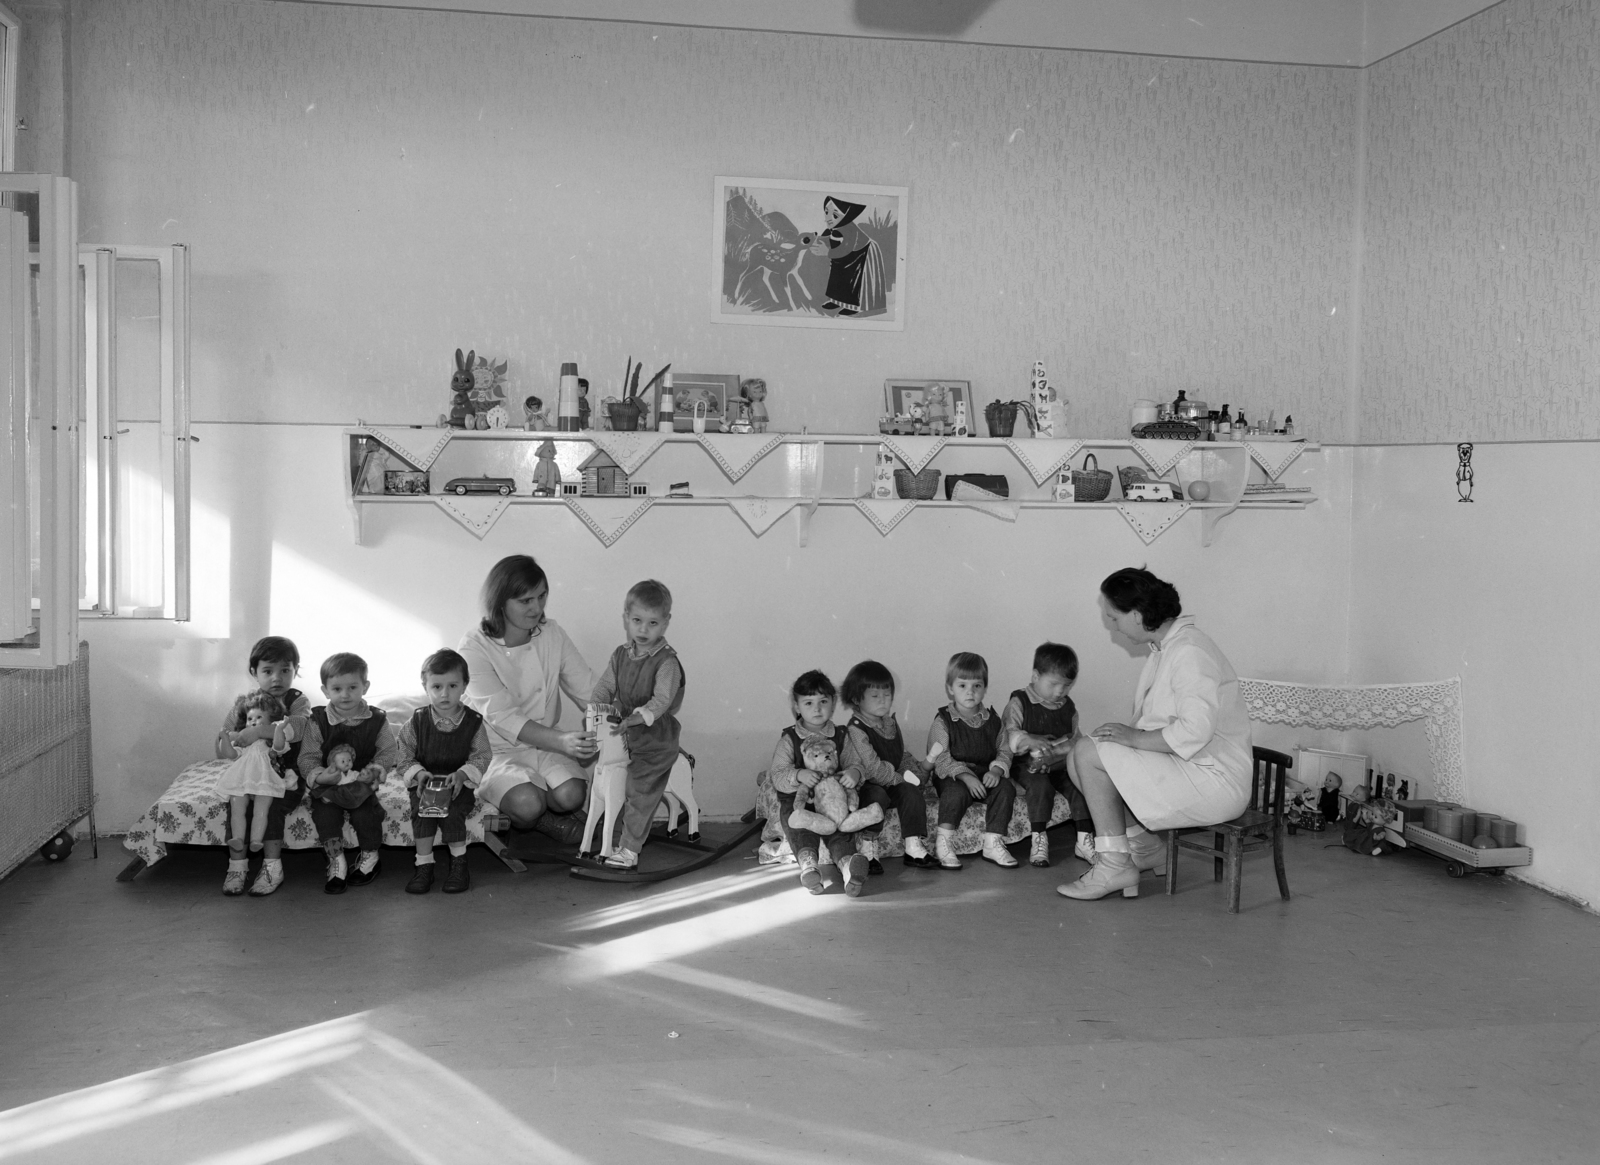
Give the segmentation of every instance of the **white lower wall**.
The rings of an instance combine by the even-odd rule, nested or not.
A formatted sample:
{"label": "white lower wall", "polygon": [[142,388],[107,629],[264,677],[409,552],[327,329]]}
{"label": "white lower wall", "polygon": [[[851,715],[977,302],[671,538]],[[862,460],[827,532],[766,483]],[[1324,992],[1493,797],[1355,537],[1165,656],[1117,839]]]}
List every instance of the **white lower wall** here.
{"label": "white lower wall", "polygon": [[[335,650],[356,650],[372,665],[373,695],[415,691],[420,660],[440,645],[453,645],[477,617],[477,589],[489,565],[510,552],[532,552],[552,576],[551,611],[597,668],[618,641],[625,588],[643,577],[661,577],[676,595],[671,634],[688,672],[684,743],[699,758],[700,803],[711,814],[737,814],[748,808],[777,732],[790,721],[786,687],[802,670],[821,666],[838,682],[851,664],[872,655],[901,677],[900,709],[918,743],[943,693],[944,663],[956,650],[977,650],[990,661],[994,702],[1027,681],[1032,649],[1045,638],[1074,644],[1084,663],[1076,698],[1087,724],[1125,718],[1141,662],[1113,644],[1098,618],[1098,581],[1118,567],[1143,564],[1172,581],[1242,673],[1319,681],[1343,670],[1350,454],[1343,450],[1306,454],[1286,475],[1332,497],[1302,513],[1239,512],[1225,520],[1215,545],[1203,549],[1194,512],[1147,548],[1116,511],[1023,511],[1015,525],[967,510],[919,510],[885,538],[854,508],[820,508],[807,546],[797,547],[792,518],[756,538],[728,508],[655,508],[609,550],[562,508],[513,506],[481,542],[434,507],[372,507],[365,546],[355,546],[341,479],[341,430],[333,427],[206,425],[194,450],[194,620],[190,623],[85,622],[92,648],[95,754],[102,829],[126,829],[185,764],[208,754],[220,718],[235,694],[247,688],[246,657],[253,639],[270,632],[292,636],[302,650],[304,687],[315,691],[317,662]],[[690,479],[729,493],[782,468],[765,466],[731,488],[708,459],[692,448],[668,451],[702,458]],[[1020,466],[992,464],[1020,483]]]}
{"label": "white lower wall", "polygon": [[1361,683],[1404,682],[1458,674],[1463,678],[1465,779],[1469,805],[1519,821],[1536,854],[1528,878],[1592,905],[1600,902],[1600,851],[1594,839],[1600,824],[1600,792],[1594,748],[1600,660],[1593,651],[1600,625],[1593,587],[1600,565],[1600,520],[1593,499],[1600,473],[1600,443],[1477,444],[1473,458],[1476,481],[1471,505],[1457,501],[1455,445],[1373,447],[1356,450],[1350,626],[1353,673]]}

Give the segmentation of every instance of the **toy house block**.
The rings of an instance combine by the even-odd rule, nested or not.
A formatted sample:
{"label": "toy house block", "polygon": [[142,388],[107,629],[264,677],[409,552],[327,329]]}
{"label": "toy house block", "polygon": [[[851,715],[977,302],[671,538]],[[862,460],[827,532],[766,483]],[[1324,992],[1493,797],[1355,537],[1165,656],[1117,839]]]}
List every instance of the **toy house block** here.
{"label": "toy house block", "polygon": [[629,497],[630,493],[628,474],[603,450],[597,450],[579,466],[582,477],[582,495],[597,497]]}

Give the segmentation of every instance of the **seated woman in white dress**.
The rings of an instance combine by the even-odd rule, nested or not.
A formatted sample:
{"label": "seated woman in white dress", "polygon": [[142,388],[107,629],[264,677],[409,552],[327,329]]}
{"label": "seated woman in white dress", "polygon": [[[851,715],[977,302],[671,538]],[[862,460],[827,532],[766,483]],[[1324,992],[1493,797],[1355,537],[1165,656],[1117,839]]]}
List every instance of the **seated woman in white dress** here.
{"label": "seated woman in white dress", "polygon": [[544,613],[550,590],[545,572],[530,555],[512,555],[499,561],[490,571],[482,590],[484,616],[478,627],[463,637],[458,648],[471,670],[465,701],[481,714],[486,723],[494,757],[478,788],[479,800],[507,815],[518,829],[538,828],[561,841],[578,841],[582,824],[569,815],[584,805],[588,786],[584,768],[599,751],[594,735],[582,729],[560,729],[563,693],[582,710],[590,698],[596,677],[565,631]]}
{"label": "seated woman in white dress", "polygon": [[1099,598],[1103,619],[1115,636],[1150,649],[1135,694],[1132,724],[1106,723],[1076,742],[1071,752],[1071,776],[1085,795],[1095,826],[1094,868],[1075,882],[1058,887],[1058,893],[1070,898],[1097,899],[1118,891],[1135,898],[1141,871],[1159,869],[1165,865],[1165,845],[1153,831],[1215,824],[1235,817],[1248,805],[1252,764],[1250,724],[1234,670],[1218,647],[1183,614],[1177,589],[1144,569],[1126,568],[1110,575],[1101,585]]}

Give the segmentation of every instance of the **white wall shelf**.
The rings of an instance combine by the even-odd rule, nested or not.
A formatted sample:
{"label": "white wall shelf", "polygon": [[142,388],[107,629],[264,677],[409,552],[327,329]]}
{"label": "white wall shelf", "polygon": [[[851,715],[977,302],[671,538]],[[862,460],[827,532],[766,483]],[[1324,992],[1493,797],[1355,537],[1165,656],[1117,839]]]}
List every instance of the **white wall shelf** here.
{"label": "white wall shelf", "polygon": [[[834,446],[875,449],[886,437],[878,434],[798,434],[767,434],[775,440],[772,451],[791,448],[790,457],[801,459],[799,488],[780,492],[743,489],[718,468],[710,486],[697,485],[691,497],[668,497],[668,483],[653,483],[649,496],[652,506],[725,506],[752,496],[790,504],[796,513],[797,541],[807,544],[811,514],[819,506],[852,506],[868,492],[859,487],[860,461],[870,472],[871,458],[854,453],[855,492],[821,489],[825,447]],[[1239,509],[1302,510],[1317,499],[1309,494],[1267,499],[1243,497],[1251,458],[1246,444],[1238,442],[1201,442],[1191,447],[1163,478],[1183,486],[1200,477],[1212,486],[1212,500],[1187,503],[1199,515],[1202,546],[1213,543],[1221,519]],[[406,458],[403,445],[444,441],[435,454],[458,442],[580,442],[598,448],[592,432],[545,432],[510,429],[469,431],[369,426],[345,432],[351,442],[360,437],[375,437]],[[1095,503],[1055,501],[1050,495],[1053,481],[1038,485],[1026,468],[1013,480],[1011,503],[1024,510],[1118,511],[1121,503],[1115,499]],[[433,505],[444,496],[441,482],[429,481],[434,490],[426,495],[356,494],[354,472],[346,474],[356,543],[364,544],[364,515],[371,506]],[[946,451],[1008,451],[1022,457],[1005,439],[988,437],[946,438],[927,465],[958,473],[971,468],[950,463]],[[1085,438],[1073,459],[1089,452],[1126,450],[1138,456],[1133,441],[1115,438]],[[652,435],[663,445],[714,444],[722,434],[673,433]],[[502,499],[511,506],[564,506],[565,499],[517,493]],[[913,502],[916,507],[949,510],[973,508],[967,502],[937,499]],[[1056,442],[1041,439],[1037,443],[1043,465]],[[1035,438],[1018,438],[1030,454]],[[397,445],[385,441],[385,433],[399,435]],[[1156,508],[1171,503],[1144,502],[1134,504]],[[1306,449],[1321,448],[1308,441]]]}

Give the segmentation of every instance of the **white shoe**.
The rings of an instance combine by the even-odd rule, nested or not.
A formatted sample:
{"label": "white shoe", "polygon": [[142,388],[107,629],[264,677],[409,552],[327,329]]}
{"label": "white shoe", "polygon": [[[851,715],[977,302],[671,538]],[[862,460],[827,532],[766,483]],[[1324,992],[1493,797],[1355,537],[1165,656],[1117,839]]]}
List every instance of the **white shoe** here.
{"label": "white shoe", "polygon": [[270,895],[283,885],[285,877],[281,861],[267,861],[263,865],[249,891],[249,896],[262,897]]}
{"label": "white shoe", "polygon": [[1074,847],[1074,855],[1093,866],[1095,859],[1093,834],[1080,833]]}
{"label": "white shoe", "polygon": [[637,853],[620,846],[614,852],[604,858],[603,863],[607,868],[623,870],[635,870],[640,860]]}
{"label": "white shoe", "polygon": [[1047,869],[1050,865],[1050,851],[1048,835],[1043,831],[1033,833],[1030,852],[1030,864],[1035,867]]}
{"label": "white shoe", "polygon": [[242,863],[236,868],[231,861],[225,876],[222,892],[225,896],[241,896],[245,891],[248,869]]}
{"label": "white shoe", "polygon": [[1119,891],[1127,898],[1138,897],[1139,872],[1128,853],[1102,851],[1098,853],[1096,862],[1092,869],[1074,882],[1057,887],[1057,893],[1065,897],[1083,900],[1099,899]]}
{"label": "white shoe", "polygon": [[1159,874],[1164,873],[1167,860],[1167,847],[1163,835],[1146,831],[1138,835],[1127,838],[1131,855],[1138,871],[1153,871]]}
{"label": "white shoe", "polygon": [[941,830],[937,835],[935,843],[935,851],[940,867],[947,870],[959,870],[963,868],[963,864],[959,856],[955,853],[952,843],[952,834]]}
{"label": "white shoe", "polygon": [[1014,856],[1009,852],[1001,835],[992,833],[983,834],[982,859],[1005,868],[1016,868],[1019,864]]}

